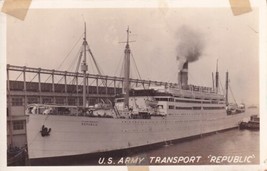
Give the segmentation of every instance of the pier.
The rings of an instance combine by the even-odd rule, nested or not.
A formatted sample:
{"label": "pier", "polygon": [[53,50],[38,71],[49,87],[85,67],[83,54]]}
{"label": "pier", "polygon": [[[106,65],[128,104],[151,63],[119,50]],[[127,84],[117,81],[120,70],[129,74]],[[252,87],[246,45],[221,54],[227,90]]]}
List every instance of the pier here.
{"label": "pier", "polygon": [[[72,72],[47,69],[22,66],[18,66],[7,64],[7,136],[8,144],[12,146],[23,147],[26,143],[26,120],[25,111],[28,104],[38,103],[49,104],[71,105],[82,106],[83,104],[82,100],[83,90],[83,74],[78,72]],[[86,97],[87,105],[92,105],[96,103],[101,99],[104,100],[108,99],[113,101],[116,94],[121,94],[123,90],[123,77],[110,76],[106,75],[86,74]],[[130,87],[134,88],[138,87],[147,88],[154,85],[161,86],[176,86],[178,84],[159,81],[136,79],[130,79]]]}

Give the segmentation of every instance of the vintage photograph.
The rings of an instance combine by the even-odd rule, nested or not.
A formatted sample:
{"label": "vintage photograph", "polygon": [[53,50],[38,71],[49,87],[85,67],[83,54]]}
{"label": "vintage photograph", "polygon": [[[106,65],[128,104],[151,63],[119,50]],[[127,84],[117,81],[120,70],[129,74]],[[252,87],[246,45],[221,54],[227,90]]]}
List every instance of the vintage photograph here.
{"label": "vintage photograph", "polygon": [[256,165],[260,163],[259,127],[260,119],[259,106],[259,9],[253,7],[251,11],[242,15],[233,15],[232,9],[224,7],[204,8],[180,8],[80,8],[30,9],[24,21],[19,20],[11,16],[6,17],[6,64],[7,134],[7,166],[117,166],[140,165],[144,166],[165,165]]}

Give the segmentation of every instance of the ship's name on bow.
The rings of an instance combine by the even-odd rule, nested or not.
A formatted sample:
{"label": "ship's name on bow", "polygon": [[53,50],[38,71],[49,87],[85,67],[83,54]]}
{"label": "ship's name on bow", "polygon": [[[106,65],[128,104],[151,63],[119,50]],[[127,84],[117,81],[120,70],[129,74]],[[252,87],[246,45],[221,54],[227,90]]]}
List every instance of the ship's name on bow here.
{"label": "ship's name on bow", "polygon": [[97,126],[98,125],[98,121],[82,121],[81,124],[83,126]]}

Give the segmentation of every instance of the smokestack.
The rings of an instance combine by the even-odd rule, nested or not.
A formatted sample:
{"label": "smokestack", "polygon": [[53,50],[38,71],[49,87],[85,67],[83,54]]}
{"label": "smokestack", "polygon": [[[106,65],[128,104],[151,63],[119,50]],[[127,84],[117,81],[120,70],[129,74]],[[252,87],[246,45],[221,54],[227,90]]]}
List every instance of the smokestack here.
{"label": "smokestack", "polygon": [[188,84],[188,61],[186,61],[183,65],[182,69],[179,71],[178,76],[178,84],[180,88],[186,87]]}
{"label": "smokestack", "polygon": [[184,89],[188,87],[188,63],[196,61],[202,56],[204,48],[204,44],[205,44],[203,37],[199,32],[191,29],[186,26],[181,26],[183,27],[180,27],[177,33],[177,49],[176,47],[177,52],[176,57],[178,71],[178,85],[179,87]]}

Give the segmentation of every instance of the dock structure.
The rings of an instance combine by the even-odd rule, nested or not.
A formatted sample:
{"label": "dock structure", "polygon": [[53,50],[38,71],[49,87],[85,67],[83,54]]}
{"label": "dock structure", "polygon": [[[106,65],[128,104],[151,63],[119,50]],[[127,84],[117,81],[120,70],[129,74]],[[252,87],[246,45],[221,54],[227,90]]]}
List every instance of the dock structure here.
{"label": "dock structure", "polygon": [[[25,127],[26,121],[25,111],[28,104],[38,103],[49,104],[71,105],[82,106],[83,104],[83,88],[84,74],[77,72],[72,72],[47,69],[22,66],[18,66],[7,64],[7,135],[8,145],[20,147],[26,145],[26,131]],[[116,94],[121,94],[123,89],[123,82],[124,78],[122,77],[92,74],[86,74],[86,97],[87,105],[93,105],[101,99],[105,100],[106,99],[113,101]],[[170,83],[166,82],[137,79],[130,79],[130,87],[138,87],[147,88],[152,85],[163,86],[177,86],[177,83]]]}

